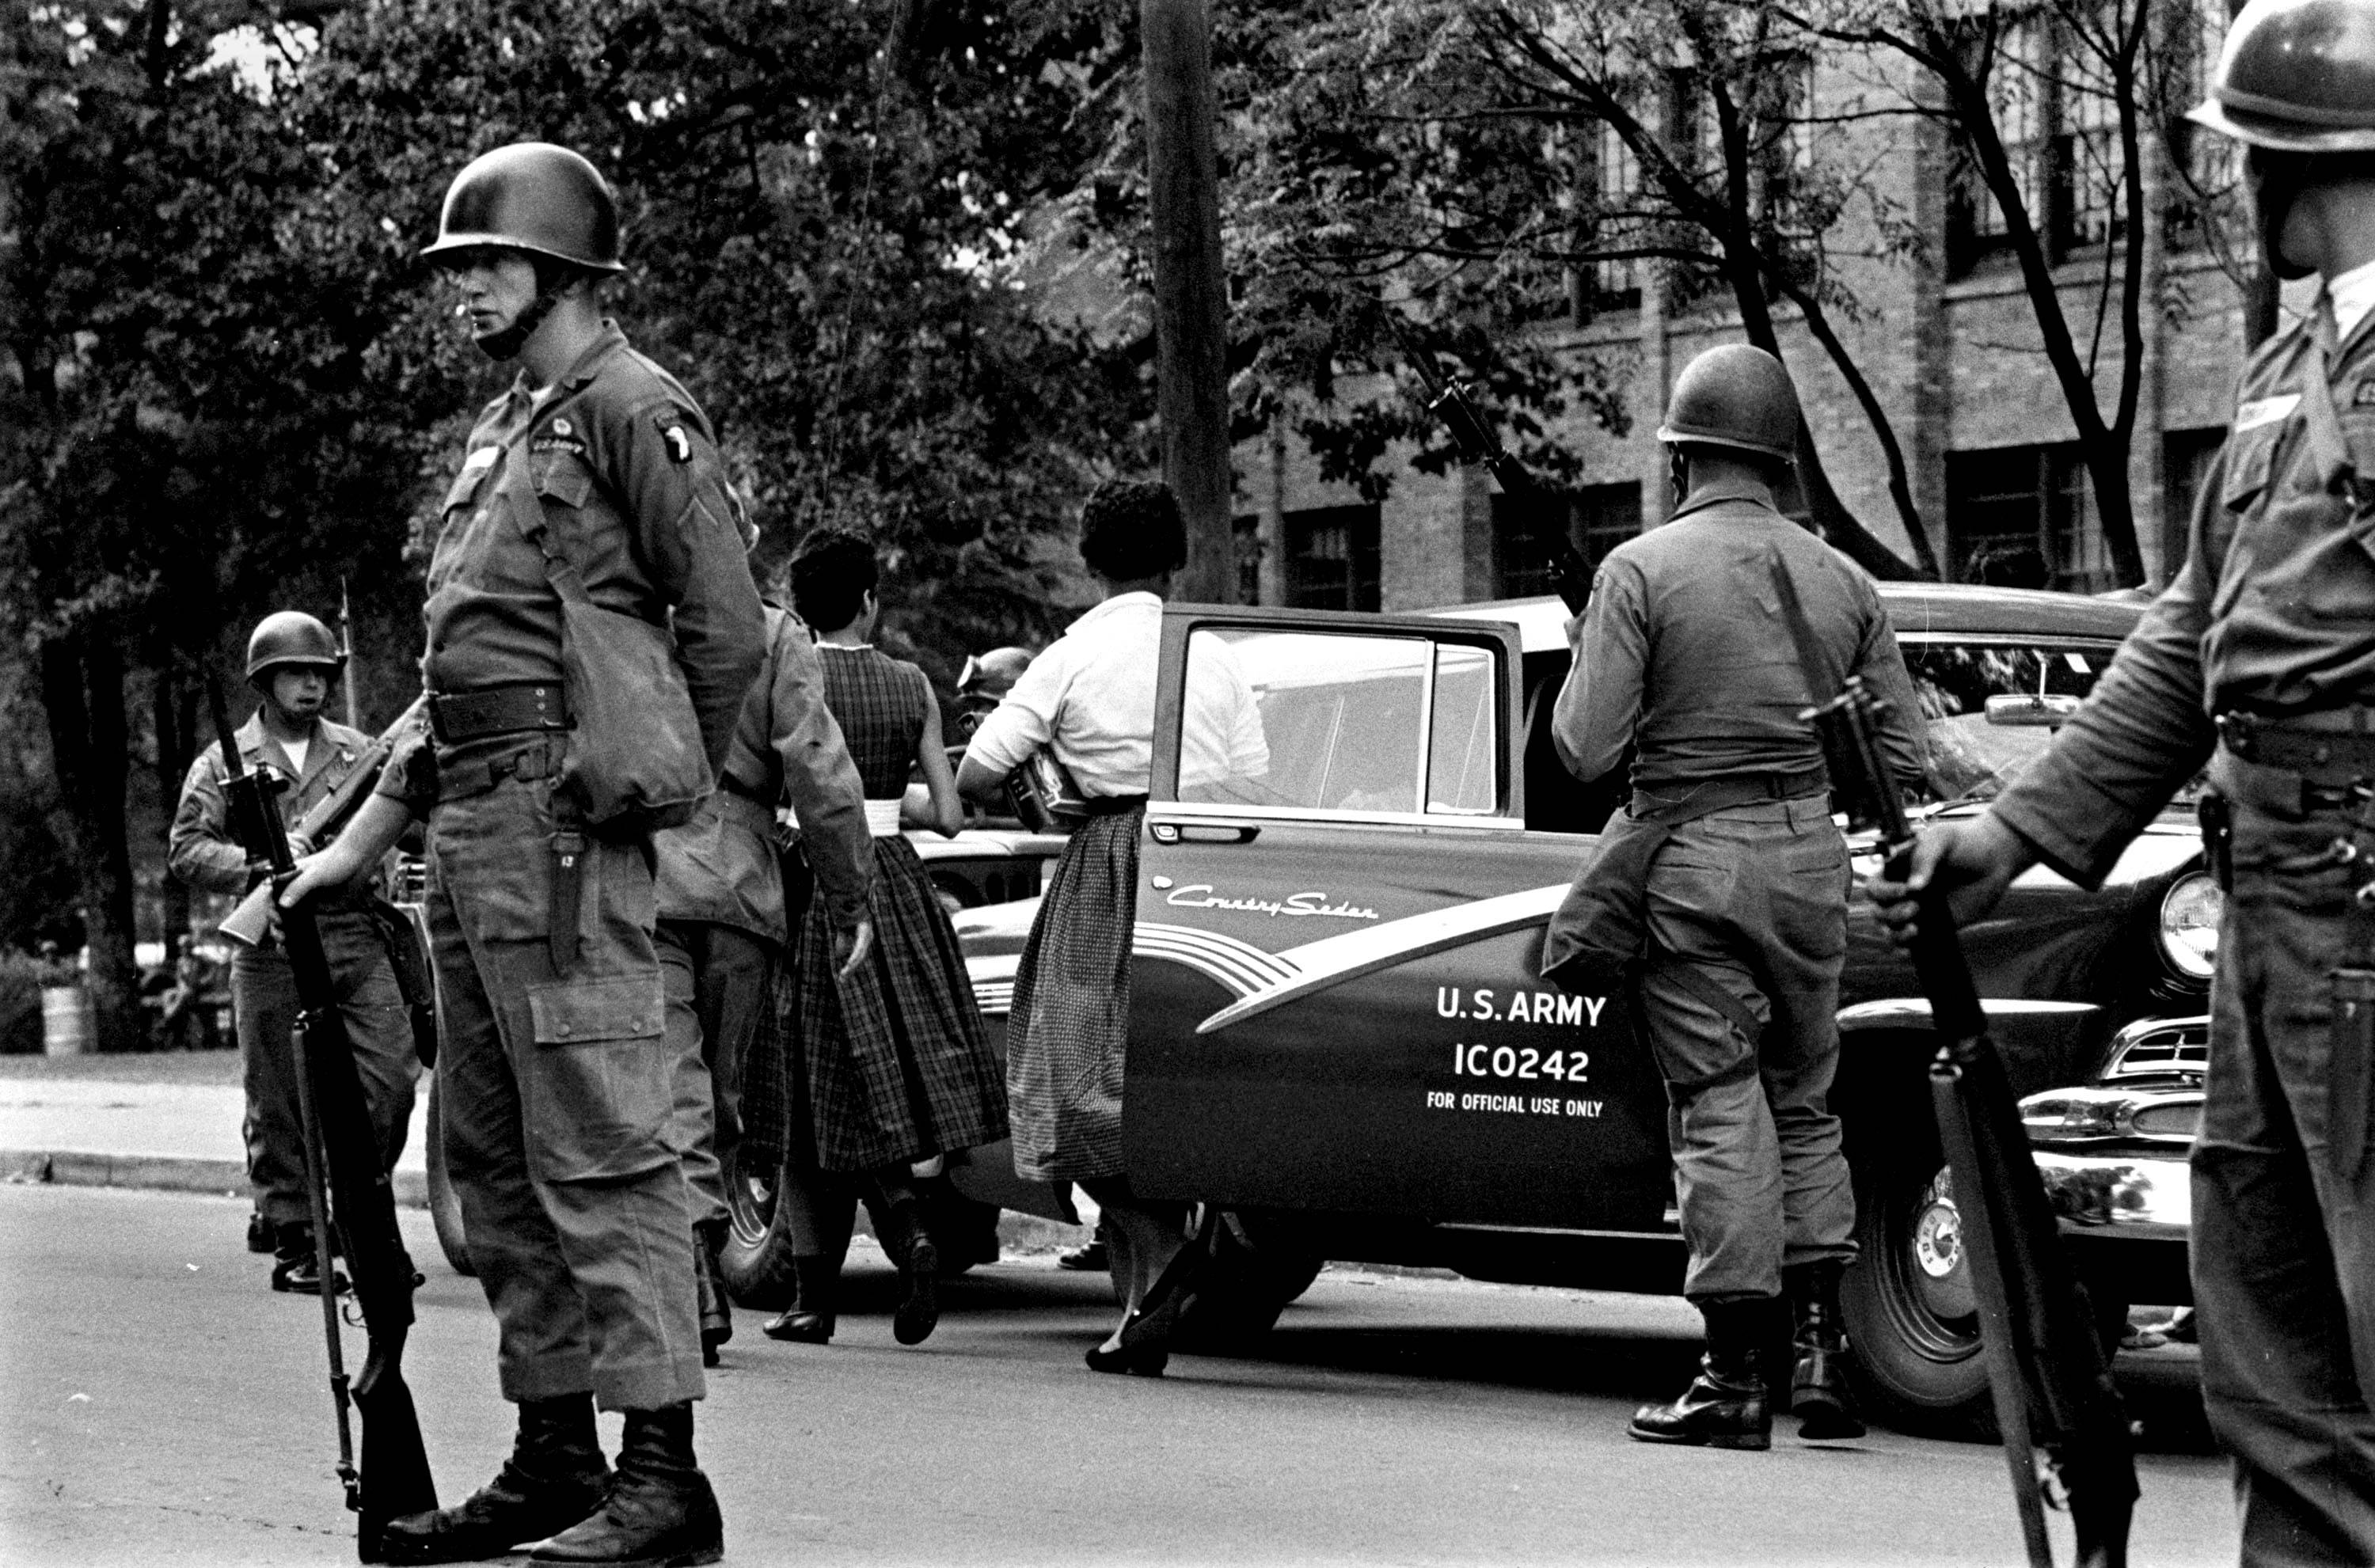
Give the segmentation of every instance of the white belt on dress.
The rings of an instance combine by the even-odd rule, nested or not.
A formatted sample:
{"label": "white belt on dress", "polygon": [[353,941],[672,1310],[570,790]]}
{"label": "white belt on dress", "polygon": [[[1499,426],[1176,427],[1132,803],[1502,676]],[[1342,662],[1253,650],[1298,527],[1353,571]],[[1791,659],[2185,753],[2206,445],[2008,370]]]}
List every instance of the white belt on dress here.
{"label": "white belt on dress", "polygon": [[866,813],[870,834],[877,838],[899,836],[904,831],[900,819],[903,801],[899,799],[869,799],[865,800]]}

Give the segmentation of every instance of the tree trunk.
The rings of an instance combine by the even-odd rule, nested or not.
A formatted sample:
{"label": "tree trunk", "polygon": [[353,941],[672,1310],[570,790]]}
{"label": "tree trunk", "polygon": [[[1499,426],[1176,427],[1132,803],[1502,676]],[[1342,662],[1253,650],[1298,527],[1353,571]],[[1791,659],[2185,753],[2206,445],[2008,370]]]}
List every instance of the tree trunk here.
{"label": "tree trunk", "polygon": [[[187,771],[194,758],[195,701],[175,660],[169,652],[158,669],[152,692],[151,712],[160,801],[170,825]],[[168,875],[161,881],[161,938],[169,963],[176,950],[177,939],[191,930],[189,889],[177,878]]]}
{"label": "tree trunk", "polygon": [[1235,601],[1232,469],[1228,423],[1226,297],[1218,214],[1215,134],[1217,105],[1211,68],[1211,23],[1205,0],[1140,0],[1140,38],[1145,82],[1158,372],[1158,403],[1165,478],[1178,500],[1188,528],[1188,561],[1178,587],[1185,599],[1223,603]]}
{"label": "tree trunk", "polygon": [[41,654],[42,690],[58,782],[80,880],[88,980],[96,1013],[98,1048],[103,1051],[137,1051],[145,1043],[137,993],[133,881],[125,833],[125,792],[128,735],[124,713],[121,651],[109,632],[87,631],[55,636],[43,643]]}

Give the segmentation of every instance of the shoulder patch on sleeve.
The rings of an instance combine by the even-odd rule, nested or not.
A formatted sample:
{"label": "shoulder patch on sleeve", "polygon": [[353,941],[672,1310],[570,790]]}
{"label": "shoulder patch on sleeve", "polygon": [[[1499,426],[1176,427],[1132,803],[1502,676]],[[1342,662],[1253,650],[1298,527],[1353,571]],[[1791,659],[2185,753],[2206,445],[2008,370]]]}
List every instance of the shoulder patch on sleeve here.
{"label": "shoulder patch on sleeve", "polygon": [[672,462],[679,465],[690,464],[693,455],[692,439],[680,415],[672,410],[662,410],[655,413],[653,417]]}

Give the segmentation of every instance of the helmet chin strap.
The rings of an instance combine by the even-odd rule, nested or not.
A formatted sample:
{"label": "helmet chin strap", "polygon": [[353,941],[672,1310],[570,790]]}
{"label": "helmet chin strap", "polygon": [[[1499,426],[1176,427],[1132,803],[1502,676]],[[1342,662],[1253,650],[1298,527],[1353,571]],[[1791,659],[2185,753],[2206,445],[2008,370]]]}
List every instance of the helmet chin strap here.
{"label": "helmet chin strap", "polygon": [[1675,444],[1668,447],[1668,475],[1673,507],[1678,510],[1687,498],[1689,491],[1689,461],[1686,454],[1681,445]]}
{"label": "helmet chin strap", "polygon": [[2280,279],[2290,281],[2309,276],[2315,269],[2291,261],[2282,254],[2281,237],[2286,222],[2307,181],[2310,166],[2308,158],[2300,155],[2280,155],[2257,159],[2259,175],[2255,184],[2253,204],[2263,256],[2271,271]]}
{"label": "helmet chin strap", "polygon": [[557,304],[559,297],[557,291],[540,287],[537,294],[519,312],[509,324],[491,332],[474,335],[474,342],[489,358],[501,363],[516,359],[527,340]]}

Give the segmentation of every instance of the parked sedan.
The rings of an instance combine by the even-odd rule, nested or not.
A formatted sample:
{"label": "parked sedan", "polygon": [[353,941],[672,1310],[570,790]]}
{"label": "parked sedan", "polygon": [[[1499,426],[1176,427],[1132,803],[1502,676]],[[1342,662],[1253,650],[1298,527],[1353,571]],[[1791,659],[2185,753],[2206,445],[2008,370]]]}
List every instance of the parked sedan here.
{"label": "parked sedan", "polygon": [[[1151,807],[1141,856],[1125,1142],[1134,1186],[1150,1197],[1217,1204],[1231,1216],[1233,1281],[1212,1307],[1214,1329],[1265,1327],[1324,1258],[1442,1266],[1482,1279],[1655,1291],[1679,1291],[1684,1263],[1666,1144],[1666,1096],[1623,996],[1568,994],[1538,979],[1543,929],[1623,786],[1577,784],[1555,760],[1548,723],[1568,661],[1562,607],[1544,598],[1398,616],[1176,605],[1165,613]],[[1999,1043],[2068,1217],[2066,1231],[2111,1318],[2129,1302],[2186,1302],[2181,1161],[2190,1133],[2216,899],[2182,809],[2142,834],[2099,891],[2034,870],[1965,938]],[[1931,1117],[1925,1071],[1936,1043],[1911,972],[1861,904],[1853,912],[1840,1021],[1846,1046],[1835,1096],[1860,1194],[1862,1265],[1849,1271],[1846,1310],[1868,1397],[1896,1423],[1956,1423],[1985,1401],[1958,1211]],[[1889,584],[1883,590],[1923,704],[1933,752],[1924,816],[1976,811],[2039,751],[2141,614],[2133,605],[2008,590]],[[1181,789],[1177,759],[1183,692],[1227,669],[1252,684],[1268,739],[1265,774]],[[1000,1023],[1035,900],[969,909],[958,918],[983,1009]],[[1050,1197],[1011,1190],[996,1200],[1049,1211]],[[1854,844],[1860,874],[1877,863],[1869,839]],[[973,1171],[996,1177],[997,1151],[981,1151]]]}

